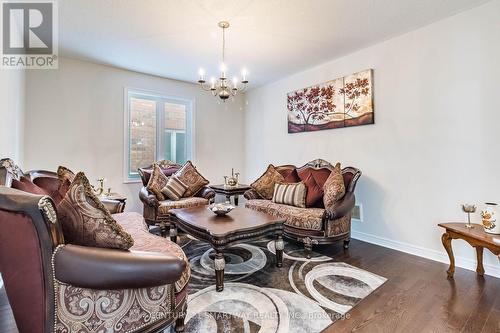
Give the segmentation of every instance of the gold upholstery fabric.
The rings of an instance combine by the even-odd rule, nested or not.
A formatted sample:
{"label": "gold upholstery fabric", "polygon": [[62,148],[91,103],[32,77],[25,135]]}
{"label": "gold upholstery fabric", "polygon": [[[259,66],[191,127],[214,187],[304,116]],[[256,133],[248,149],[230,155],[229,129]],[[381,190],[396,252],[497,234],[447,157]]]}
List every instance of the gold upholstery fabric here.
{"label": "gold upholstery fabric", "polygon": [[340,165],[340,163],[337,163],[334,169],[330,174],[323,186],[323,193],[324,191],[323,200],[324,206],[328,209],[333,207],[336,202],[342,198],[345,194],[345,186]]}
{"label": "gold upholstery fabric", "polygon": [[182,208],[187,208],[200,206],[208,204],[208,200],[204,198],[198,197],[190,197],[186,198],[182,198],[176,201],[166,200],[160,202],[160,206],[158,207],[158,211],[159,215],[167,215],[171,209]]}
{"label": "gold upholstery fabric", "polygon": [[249,186],[253,189],[262,197],[267,200],[271,200],[273,196],[275,184],[284,182],[284,178],[276,169],[271,163],[264,173],[254,182]]}
{"label": "gold upholstery fabric", "polygon": [[300,208],[271,202],[273,201],[260,199],[248,200],[245,207],[266,213],[276,217],[282,218],[286,220],[285,225],[293,226],[294,227],[309,230],[322,230],[323,222],[322,224],[323,216],[325,210],[321,208]]}
{"label": "gold upholstery fabric", "polygon": [[132,237],[116,222],[108,211],[94,193],[87,178],[85,176],[83,172],[79,172],[75,177],[68,191],[63,199],[59,204],[57,209],[65,240],[68,243],[79,245],[106,248],[113,248],[125,250],[129,249],[134,243]]}
{"label": "gold upholstery fabric", "polygon": [[190,197],[194,195],[199,191],[205,186],[209,184],[209,181],[202,176],[196,169],[193,165],[191,161],[188,161],[174,175],[184,184],[188,186],[187,190],[183,195],[183,197]]}
{"label": "gold upholstery fabric", "polygon": [[165,198],[162,192],[161,193],[162,189],[167,185],[168,179],[164,174],[156,162],[153,166],[153,170],[147,185],[146,186],[147,190],[154,194],[158,200],[165,200]]}

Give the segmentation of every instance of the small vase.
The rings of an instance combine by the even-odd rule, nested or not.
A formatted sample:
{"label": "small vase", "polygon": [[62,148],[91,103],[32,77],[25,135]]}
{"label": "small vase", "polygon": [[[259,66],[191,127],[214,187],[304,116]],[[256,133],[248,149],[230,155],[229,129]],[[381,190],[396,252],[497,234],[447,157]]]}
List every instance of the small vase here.
{"label": "small vase", "polygon": [[486,208],[481,212],[482,222],[484,229],[485,232],[492,234],[500,234],[500,223],[497,219],[498,213],[497,215],[496,208],[497,204],[495,203],[486,203]]}

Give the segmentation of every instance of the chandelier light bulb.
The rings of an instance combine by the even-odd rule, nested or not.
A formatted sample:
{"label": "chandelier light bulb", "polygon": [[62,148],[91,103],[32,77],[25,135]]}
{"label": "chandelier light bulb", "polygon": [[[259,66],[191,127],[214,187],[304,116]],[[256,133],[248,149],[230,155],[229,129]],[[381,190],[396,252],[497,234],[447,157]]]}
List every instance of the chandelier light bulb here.
{"label": "chandelier light bulb", "polygon": [[242,83],[248,83],[247,77],[248,73],[248,70],[244,68],[241,73],[242,75]]}
{"label": "chandelier light bulb", "polygon": [[205,77],[204,79],[205,74],[205,70],[202,68],[200,68],[198,72],[199,74],[199,78],[198,82],[201,83],[205,83]]}
{"label": "chandelier light bulb", "polygon": [[226,75],[225,75],[227,68],[225,64],[226,63],[221,63],[220,67],[219,68],[221,72],[221,78],[226,78]]}
{"label": "chandelier light bulb", "polygon": [[215,88],[215,78],[213,77],[212,76],[210,80],[211,84],[211,89],[214,90]]}

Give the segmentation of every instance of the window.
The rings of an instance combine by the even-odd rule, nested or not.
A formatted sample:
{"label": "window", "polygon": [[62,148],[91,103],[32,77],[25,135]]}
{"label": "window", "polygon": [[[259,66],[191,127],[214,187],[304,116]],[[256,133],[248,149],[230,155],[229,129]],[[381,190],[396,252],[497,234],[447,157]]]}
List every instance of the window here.
{"label": "window", "polygon": [[134,181],[139,179],[137,169],[151,164],[156,160],[165,159],[181,164],[192,158],[193,145],[192,134],[192,124],[193,120],[192,109],[192,101],[167,97],[152,93],[126,89],[125,94],[126,98],[125,159],[125,181]]}

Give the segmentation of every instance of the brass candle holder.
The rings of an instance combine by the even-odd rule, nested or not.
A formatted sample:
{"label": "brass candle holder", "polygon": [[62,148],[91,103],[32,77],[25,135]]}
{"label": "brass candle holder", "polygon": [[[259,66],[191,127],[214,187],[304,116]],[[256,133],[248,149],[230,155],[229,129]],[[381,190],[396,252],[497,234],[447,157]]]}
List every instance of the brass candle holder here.
{"label": "brass candle holder", "polygon": [[471,229],[475,227],[471,224],[470,215],[471,213],[475,213],[477,208],[475,205],[471,204],[462,204],[462,210],[466,213],[467,213],[468,220],[468,224],[466,224],[466,228],[467,228]]}

